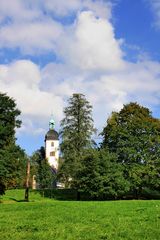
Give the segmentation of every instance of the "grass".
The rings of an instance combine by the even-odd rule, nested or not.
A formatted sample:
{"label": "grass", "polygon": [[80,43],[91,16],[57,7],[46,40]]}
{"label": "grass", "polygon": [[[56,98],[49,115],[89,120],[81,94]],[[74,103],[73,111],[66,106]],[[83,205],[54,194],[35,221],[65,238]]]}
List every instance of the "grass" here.
{"label": "grass", "polygon": [[155,240],[160,240],[160,201],[156,200],[142,201],[138,200],[126,201],[116,201],[96,202],[90,201],[86,202],[66,201],[60,201],[43,198],[37,193],[32,192],[30,196],[30,202],[21,202],[24,196],[24,190],[9,190],[2,200],[3,204],[0,204],[0,240],[48,240],[52,239],[61,240],[105,240],[103,239],[112,240],[133,240],[142,240],[146,239]]}

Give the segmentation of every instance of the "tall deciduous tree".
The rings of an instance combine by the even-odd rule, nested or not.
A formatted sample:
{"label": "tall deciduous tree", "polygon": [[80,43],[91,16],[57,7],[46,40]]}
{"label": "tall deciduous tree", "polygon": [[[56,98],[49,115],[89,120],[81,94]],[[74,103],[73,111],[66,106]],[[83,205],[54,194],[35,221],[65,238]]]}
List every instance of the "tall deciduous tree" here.
{"label": "tall deciduous tree", "polygon": [[18,146],[14,144],[11,144],[8,146],[4,148],[6,149],[0,150],[0,160],[1,164],[0,165],[0,172],[2,175],[4,183],[5,181],[6,188],[23,187],[25,182],[26,168],[26,163],[27,157],[24,151]]}
{"label": "tall deciduous tree", "polygon": [[20,127],[21,123],[21,122],[18,118],[19,114],[20,116],[20,111],[18,110],[14,99],[10,98],[10,97],[3,93],[0,93],[0,149],[2,149],[9,145],[10,143],[15,142],[15,129]]}
{"label": "tall deciduous tree", "polygon": [[129,189],[129,185],[128,181],[124,178],[123,173],[123,168],[122,164],[118,163],[117,160],[117,155],[114,153],[109,153],[108,149],[103,149],[99,150],[95,149],[91,149],[86,155],[82,161],[82,166],[77,172],[77,178],[76,185],[79,192],[83,192],[87,193],[93,198],[101,199],[114,198],[120,197],[124,196]]}
{"label": "tall deciduous tree", "polygon": [[18,110],[14,99],[10,98],[10,97],[3,93],[0,93],[0,194],[4,194],[6,185],[14,179],[15,182],[15,175],[18,171],[19,166],[18,166],[16,161],[21,161],[21,158],[23,154],[19,147],[15,145],[15,129],[19,127],[20,127],[21,122],[18,118],[19,114],[20,116],[20,111]]}
{"label": "tall deciduous tree", "polygon": [[92,146],[92,142],[91,137],[95,130],[93,126],[92,111],[92,107],[83,94],[77,94],[73,94],[73,96],[69,98],[68,102],[68,106],[64,110],[64,114],[65,116],[61,123],[61,135],[62,139],[61,148],[63,159],[63,163],[59,172],[59,174],[67,184],[68,179],[74,179],[76,171],[81,165],[81,160],[84,154],[85,150]]}
{"label": "tall deciduous tree", "polygon": [[137,195],[141,190],[144,187],[152,184],[152,188],[155,183],[156,187],[160,186],[160,180],[159,176],[160,164],[160,121],[157,119],[152,117],[151,113],[148,108],[141,106],[136,103],[129,103],[131,104],[124,105],[123,109],[118,113],[112,113],[111,117],[108,119],[107,124],[102,133],[104,139],[103,140],[102,147],[108,147],[110,151],[116,153],[118,156],[118,161],[125,166],[125,172],[126,178],[130,181],[131,189],[135,191]]}

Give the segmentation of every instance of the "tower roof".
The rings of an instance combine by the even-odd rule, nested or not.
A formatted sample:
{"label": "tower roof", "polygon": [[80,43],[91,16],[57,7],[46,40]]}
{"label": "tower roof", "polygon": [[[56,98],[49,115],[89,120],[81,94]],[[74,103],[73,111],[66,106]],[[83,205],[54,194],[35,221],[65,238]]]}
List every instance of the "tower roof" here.
{"label": "tower roof", "polygon": [[59,136],[57,132],[53,129],[50,129],[45,136],[45,141],[48,140],[58,140]]}

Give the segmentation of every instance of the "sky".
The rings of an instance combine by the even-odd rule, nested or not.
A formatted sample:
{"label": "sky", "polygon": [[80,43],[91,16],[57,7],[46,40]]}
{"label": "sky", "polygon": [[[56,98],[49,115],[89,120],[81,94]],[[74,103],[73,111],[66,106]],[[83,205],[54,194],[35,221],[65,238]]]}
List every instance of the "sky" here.
{"label": "sky", "polygon": [[112,111],[119,111],[125,103],[136,102],[149,108],[155,117],[160,118],[160,0],[62,0],[0,0],[0,91],[6,93],[11,97],[15,99],[17,106],[21,111],[22,126],[17,131],[16,135],[18,144],[30,155],[39,148],[44,145],[44,137],[48,129],[51,114],[53,114],[56,123],[55,128],[59,132],[60,122],[64,116],[63,111],[64,107],[67,106],[67,100],[74,93],[81,93],[85,95],[87,99],[93,107],[93,117],[96,129],[101,132],[106,123],[106,121]]}

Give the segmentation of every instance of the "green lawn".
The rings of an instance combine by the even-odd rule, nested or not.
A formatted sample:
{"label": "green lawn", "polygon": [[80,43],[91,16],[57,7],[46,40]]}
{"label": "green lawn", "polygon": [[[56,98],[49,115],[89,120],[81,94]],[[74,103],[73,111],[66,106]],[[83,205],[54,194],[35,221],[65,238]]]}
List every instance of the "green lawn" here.
{"label": "green lawn", "polygon": [[125,201],[118,201],[92,202],[60,201],[43,198],[37,193],[31,193],[31,202],[28,203],[19,201],[24,198],[24,191],[20,190],[11,190],[7,192],[0,205],[0,240],[24,240],[22,239],[30,240],[50,240],[54,239],[59,240],[61,239],[66,240],[98,240],[103,239],[118,240],[122,239],[131,240],[131,239],[138,240],[145,239],[156,240],[160,240],[160,201],[158,200],[141,201],[137,200]]}

